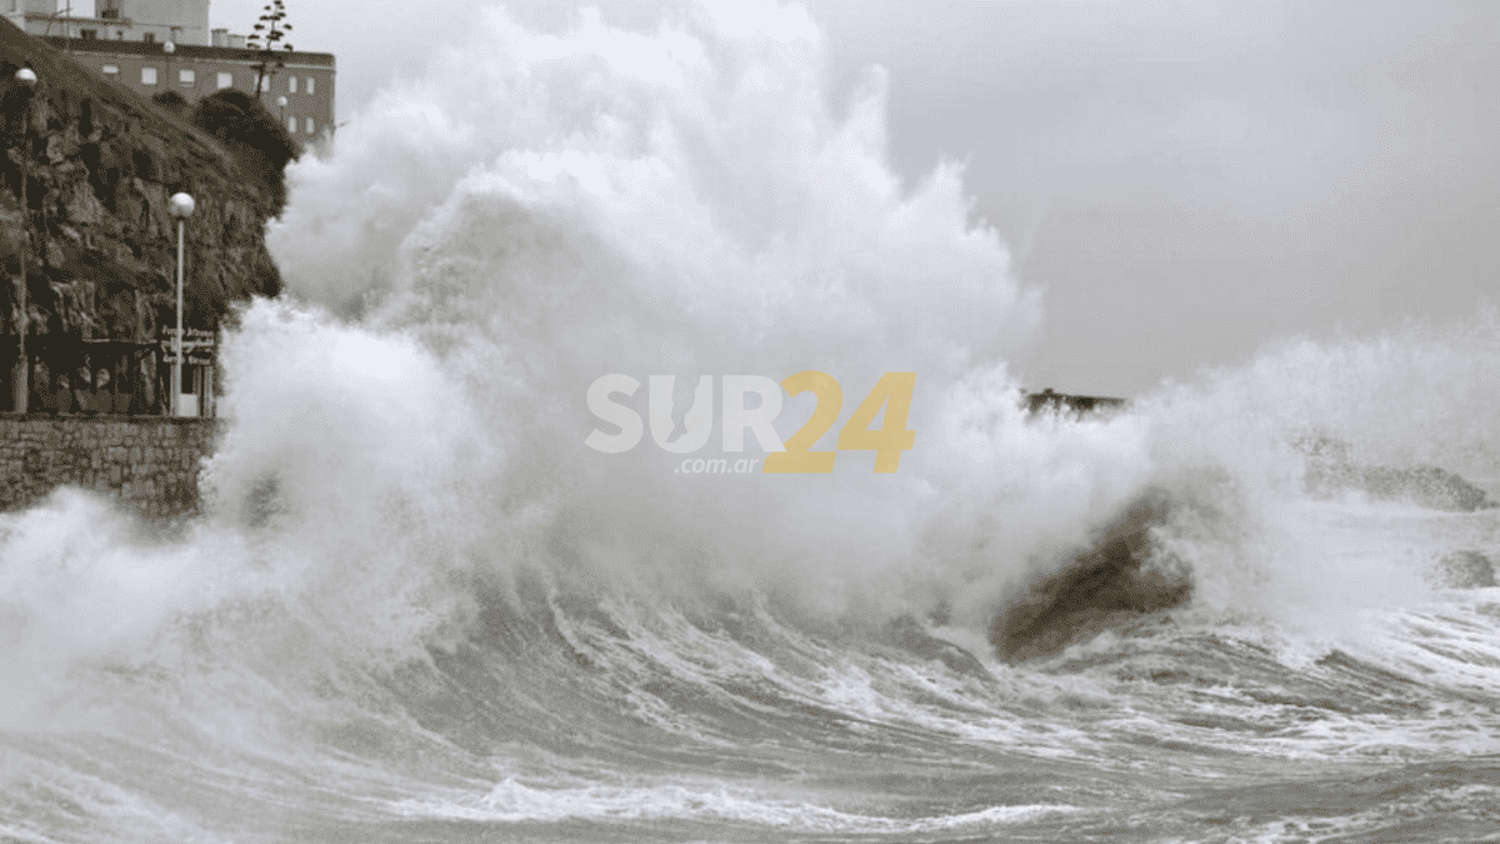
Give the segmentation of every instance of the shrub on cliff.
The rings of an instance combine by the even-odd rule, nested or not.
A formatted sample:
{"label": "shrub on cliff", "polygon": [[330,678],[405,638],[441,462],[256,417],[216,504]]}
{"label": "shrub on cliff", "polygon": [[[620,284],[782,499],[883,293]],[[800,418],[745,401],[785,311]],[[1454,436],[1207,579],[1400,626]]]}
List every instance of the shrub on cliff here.
{"label": "shrub on cliff", "polygon": [[284,126],[253,95],[234,89],[225,89],[200,100],[191,118],[194,125],[217,138],[234,154],[244,168],[265,184],[270,191],[278,214],[285,200],[284,167],[300,155],[300,148]]}
{"label": "shrub on cliff", "polygon": [[151,100],[175,115],[181,115],[185,112],[188,105],[188,101],[175,91],[168,90],[155,94]]}

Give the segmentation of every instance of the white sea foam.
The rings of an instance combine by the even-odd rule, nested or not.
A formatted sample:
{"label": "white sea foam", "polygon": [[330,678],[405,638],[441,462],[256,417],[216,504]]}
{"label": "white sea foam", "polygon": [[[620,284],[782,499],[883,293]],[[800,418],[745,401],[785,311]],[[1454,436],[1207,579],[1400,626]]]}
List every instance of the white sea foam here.
{"label": "white sea foam", "polygon": [[726,822],[818,833],[913,834],[961,831],[973,833],[986,829],[1074,815],[1082,811],[1079,807],[1057,804],[1001,805],[958,814],[915,818],[887,817],[850,812],[808,802],[792,801],[768,796],[747,788],[728,788],[718,785],[685,783],[636,786],[589,786],[580,788],[535,786],[506,778],[480,801],[402,801],[391,808],[401,815],[512,823],[577,821],[618,822],[681,821]]}

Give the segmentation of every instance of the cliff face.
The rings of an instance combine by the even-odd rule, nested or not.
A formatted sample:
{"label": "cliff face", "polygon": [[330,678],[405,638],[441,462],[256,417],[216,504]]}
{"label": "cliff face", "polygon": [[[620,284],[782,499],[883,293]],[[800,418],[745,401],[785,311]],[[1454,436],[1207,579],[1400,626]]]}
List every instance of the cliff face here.
{"label": "cliff face", "polygon": [[[29,334],[43,357],[66,338],[152,342],[160,325],[172,325],[175,309],[176,226],[168,211],[168,197],[180,190],[194,195],[197,207],[186,228],[185,324],[191,328],[215,328],[231,302],[278,292],[281,279],[264,246],[263,226],[278,208],[266,184],[247,173],[221,145],[186,122],[122,86],[70,61],[64,54],[0,19],[0,137],[8,153],[0,163],[0,265],[12,283],[0,286],[0,324],[14,340],[18,318],[20,257],[27,248]],[[22,87],[13,77],[22,66],[30,66],[41,80],[33,92]],[[29,250],[21,198],[24,167],[30,229]]]}

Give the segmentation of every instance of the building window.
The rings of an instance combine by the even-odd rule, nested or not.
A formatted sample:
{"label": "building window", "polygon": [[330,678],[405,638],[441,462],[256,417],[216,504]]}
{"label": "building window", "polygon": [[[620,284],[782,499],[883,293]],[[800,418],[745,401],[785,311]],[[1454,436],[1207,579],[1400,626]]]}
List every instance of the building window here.
{"label": "building window", "polygon": [[297,118],[293,116],[288,119],[287,125],[289,133],[295,134],[297,131]]}
{"label": "building window", "polygon": [[298,77],[291,75],[288,79],[288,92],[295,95],[298,91]]}
{"label": "building window", "polygon": [[194,69],[179,69],[179,84],[183,87],[194,87],[196,84],[196,74]]}
{"label": "building window", "polygon": [[306,84],[305,88],[308,95],[313,95],[315,92],[315,77],[306,77]]}
{"label": "building window", "polygon": [[141,84],[153,86],[157,84],[157,69],[154,67],[143,67],[141,71]]}
{"label": "building window", "polygon": [[218,89],[225,89],[233,87],[233,72],[217,72],[217,85]]}
{"label": "building window", "polygon": [[95,40],[98,36],[98,30],[90,28],[80,29],[80,38],[84,40]]}
{"label": "building window", "polygon": [[113,20],[120,18],[119,0],[97,0],[96,5],[97,14],[100,19]]}
{"label": "building window", "polygon": [[305,128],[305,132],[310,135],[315,133],[315,123],[313,118],[307,117],[304,122]]}
{"label": "building window", "polygon": [[102,73],[107,76],[114,77],[118,77],[119,69],[118,65],[111,64],[107,64],[102,67]]}
{"label": "building window", "polygon": [[268,75],[260,77],[260,91],[264,93],[271,91],[272,78]]}
{"label": "building window", "polygon": [[143,34],[142,39],[143,43],[155,43],[155,33],[148,32]]}

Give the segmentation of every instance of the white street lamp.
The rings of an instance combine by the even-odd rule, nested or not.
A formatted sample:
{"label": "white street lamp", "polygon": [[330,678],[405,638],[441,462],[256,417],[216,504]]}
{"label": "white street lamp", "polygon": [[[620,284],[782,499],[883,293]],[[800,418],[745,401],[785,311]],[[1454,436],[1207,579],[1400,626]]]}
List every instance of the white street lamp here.
{"label": "white street lamp", "polygon": [[175,418],[179,412],[183,357],[184,228],[186,219],[192,215],[195,209],[195,202],[192,196],[182,191],[173,195],[169,201],[169,212],[178,222],[178,230],[176,288],[176,327],[173,344],[173,356],[170,379],[169,412]]}
{"label": "white street lamp", "polygon": [[20,163],[21,177],[22,244],[19,257],[20,273],[18,300],[18,356],[13,379],[13,411],[19,413],[28,412],[30,370],[26,347],[26,336],[29,330],[27,273],[30,225],[28,186],[28,177],[30,157],[31,94],[37,86],[38,77],[32,69],[24,67],[15,72],[14,79],[27,92],[23,114],[24,122],[22,133],[23,150]]}

